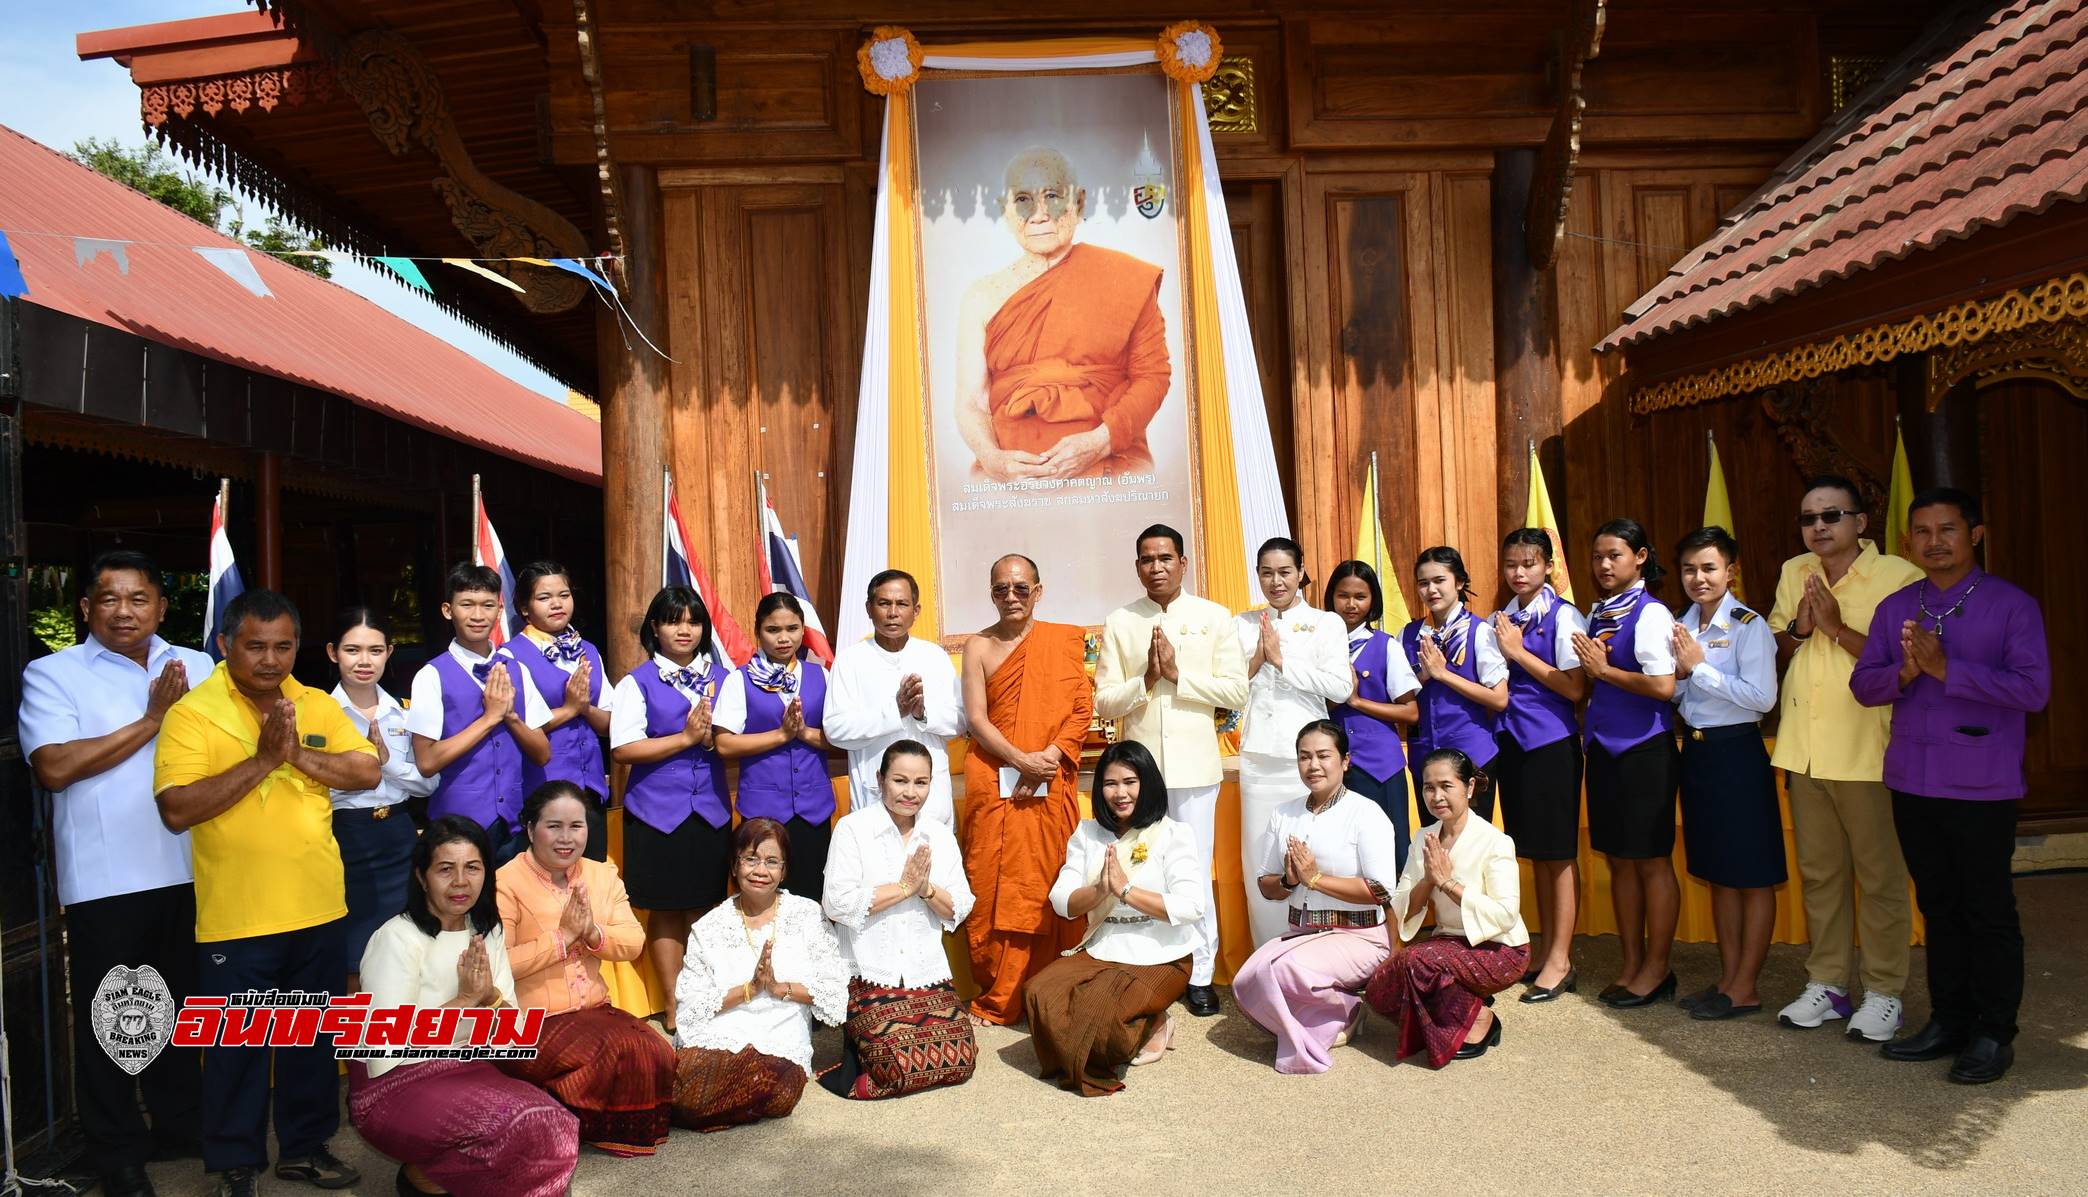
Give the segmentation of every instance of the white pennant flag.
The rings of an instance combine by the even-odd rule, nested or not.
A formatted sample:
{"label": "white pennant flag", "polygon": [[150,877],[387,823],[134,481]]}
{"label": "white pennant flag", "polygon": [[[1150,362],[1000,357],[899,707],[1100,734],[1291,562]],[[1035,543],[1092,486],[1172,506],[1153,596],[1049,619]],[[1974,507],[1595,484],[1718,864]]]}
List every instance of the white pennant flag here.
{"label": "white pennant flag", "polygon": [[247,251],[242,249],[225,247],[193,247],[196,253],[253,294],[262,297],[271,297],[272,293],[260,277]]}

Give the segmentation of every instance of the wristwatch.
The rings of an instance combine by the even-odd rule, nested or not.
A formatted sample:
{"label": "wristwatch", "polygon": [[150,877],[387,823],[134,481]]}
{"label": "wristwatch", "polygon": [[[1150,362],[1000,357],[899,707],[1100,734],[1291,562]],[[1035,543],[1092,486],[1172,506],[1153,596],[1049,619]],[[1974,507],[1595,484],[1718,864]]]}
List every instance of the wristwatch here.
{"label": "wristwatch", "polygon": [[1811,632],[1801,633],[1798,629],[1797,622],[1794,618],[1786,626],[1785,633],[1795,640],[1802,642],[1810,638]]}
{"label": "wristwatch", "polygon": [[1128,882],[1116,895],[1119,901],[1128,901],[1128,894],[1132,887]]}

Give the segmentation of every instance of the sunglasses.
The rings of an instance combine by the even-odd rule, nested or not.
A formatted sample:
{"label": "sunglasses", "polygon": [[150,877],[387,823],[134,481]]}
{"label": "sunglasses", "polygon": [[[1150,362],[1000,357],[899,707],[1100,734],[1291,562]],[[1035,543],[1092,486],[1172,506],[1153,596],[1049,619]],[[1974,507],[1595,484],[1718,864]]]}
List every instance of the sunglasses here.
{"label": "sunglasses", "polygon": [[1823,523],[1829,526],[1837,525],[1844,517],[1862,514],[1861,512],[1845,509],[1830,509],[1815,513],[1809,512],[1798,514],[1796,522],[1801,528],[1809,528],[1818,523]]}
{"label": "sunglasses", "polygon": [[996,584],[991,587],[991,593],[994,598],[1003,598],[1012,595],[1019,598],[1028,598],[1032,592],[1032,587],[1027,584]]}

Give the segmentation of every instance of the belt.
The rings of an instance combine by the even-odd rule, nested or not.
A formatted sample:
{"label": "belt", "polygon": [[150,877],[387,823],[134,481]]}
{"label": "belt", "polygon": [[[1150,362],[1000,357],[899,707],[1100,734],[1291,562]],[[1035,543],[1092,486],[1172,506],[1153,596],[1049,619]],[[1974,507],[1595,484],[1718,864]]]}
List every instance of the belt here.
{"label": "belt", "polygon": [[1374,909],[1368,911],[1303,909],[1291,906],[1288,911],[1289,924],[1294,927],[1318,929],[1349,928],[1372,928],[1380,925],[1381,911]]}
{"label": "belt", "polygon": [[391,817],[394,809],[402,804],[394,803],[389,805],[373,808],[342,808],[333,812],[336,816],[347,815],[352,817],[367,815],[371,820],[381,821]]}
{"label": "belt", "polygon": [[1116,925],[1131,925],[1154,922],[1151,916],[1140,914],[1135,916],[1107,916],[1104,920],[1105,924]]}
{"label": "belt", "polygon": [[1694,728],[1683,724],[1682,733],[1685,740],[1697,743],[1735,738],[1751,734],[1759,734],[1759,724],[1752,722],[1708,728]]}

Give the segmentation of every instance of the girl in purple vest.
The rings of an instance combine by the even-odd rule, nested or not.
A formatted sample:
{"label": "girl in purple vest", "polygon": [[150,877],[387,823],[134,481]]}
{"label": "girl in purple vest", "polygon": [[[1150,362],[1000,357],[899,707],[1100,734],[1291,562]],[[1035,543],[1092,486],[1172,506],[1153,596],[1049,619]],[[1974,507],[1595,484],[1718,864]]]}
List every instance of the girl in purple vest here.
{"label": "girl in purple vest", "polygon": [[776,591],[761,598],[755,620],[759,653],[726,680],[713,716],[718,750],[726,759],[741,759],[737,807],[742,818],[768,817],[784,825],[789,835],[793,860],[789,884],[790,892],[817,902],[823,899],[823,876],[836,802],[826,763],[828,745],[822,727],[827,681],[825,669],[803,654],[804,624],[802,607],[794,596]]}
{"label": "girl in purple vest", "polygon": [[[624,796],[623,874],[632,905],[646,912],[646,951],[657,978],[679,977],[690,928],[698,917],[724,899],[732,862],[732,814],[723,761],[716,748],[713,714],[717,698],[731,673],[714,649],[711,617],[696,590],[670,585],[654,595],[638,634],[650,657],[617,684],[612,698],[610,737],[612,760],[631,767]],[[676,1012],[672,1001],[663,1015],[666,1030],[674,1032]]]}
{"label": "girl in purple vest", "polygon": [[571,627],[575,604],[567,570],[557,563],[542,561],[526,565],[517,576],[516,593],[527,622],[522,635],[509,642],[509,649],[542,695],[557,702],[543,728],[550,745],[550,761],[542,766],[525,758],[523,769],[525,791],[532,792],[547,780],[568,780],[589,793],[587,858],[607,861],[607,832],[603,804],[608,790],[600,738],[609,732],[612,698],[600,650]]}
{"label": "girl in purple vest", "polygon": [[[1401,636],[1402,650],[1419,682],[1418,719],[1411,736],[1410,760],[1419,761],[1438,749],[1455,748],[1463,752],[1484,772],[1498,751],[1494,738],[1498,716],[1508,703],[1507,669],[1490,624],[1474,615],[1465,604],[1471,593],[1468,572],[1457,549],[1438,545],[1421,552],[1415,567],[1416,592],[1426,614],[1408,624]],[[1472,805],[1489,822],[1493,808],[1491,779],[1482,771]],[[1436,821],[1420,801],[1421,780],[1417,770],[1413,775],[1414,804],[1424,828]]]}
{"label": "girl in purple vest", "polygon": [[1649,545],[1645,528],[1634,520],[1620,517],[1599,527],[1593,540],[1592,575],[1602,598],[1589,611],[1587,632],[1573,636],[1574,650],[1592,687],[1585,714],[1587,812],[1591,845],[1608,859],[1613,909],[1622,945],[1623,965],[1617,981],[1600,992],[1601,1001],[1618,1008],[1646,1006],[1674,997],[1677,981],[1668,965],[1679,909],[1679,888],[1671,860],[1675,842],[1678,765],[1671,701],[1674,694],[1673,615],[1650,594],[1664,573]]}
{"label": "girl in purple vest", "polygon": [[1349,658],[1354,676],[1354,692],[1348,701],[1331,706],[1329,717],[1347,733],[1352,749],[1344,783],[1350,791],[1364,796],[1383,809],[1394,826],[1398,857],[1404,862],[1410,837],[1406,806],[1406,759],[1399,731],[1418,719],[1416,696],[1419,685],[1404,653],[1396,650],[1393,637],[1377,628],[1385,613],[1381,586],[1377,573],[1368,563],[1352,559],[1336,565],[1325,590],[1324,607],[1339,616],[1346,627]]}
{"label": "girl in purple vest", "polygon": [[1493,772],[1507,829],[1519,856],[1531,861],[1545,945],[1523,983],[1533,986],[1519,998],[1524,1003],[1544,1002],[1578,988],[1569,953],[1577,920],[1579,831],[1584,760],[1576,708],[1589,686],[1573,647],[1573,636],[1586,633],[1586,619],[1550,585],[1555,550],[1548,532],[1537,528],[1520,528],[1507,535],[1502,546],[1501,573],[1514,598],[1490,621],[1509,669],[1509,704],[1501,716]]}

